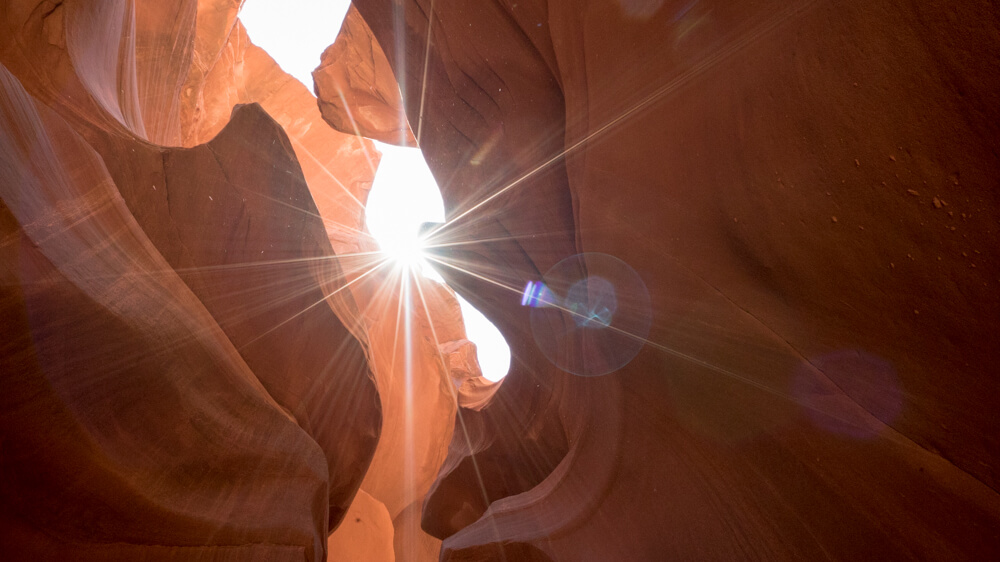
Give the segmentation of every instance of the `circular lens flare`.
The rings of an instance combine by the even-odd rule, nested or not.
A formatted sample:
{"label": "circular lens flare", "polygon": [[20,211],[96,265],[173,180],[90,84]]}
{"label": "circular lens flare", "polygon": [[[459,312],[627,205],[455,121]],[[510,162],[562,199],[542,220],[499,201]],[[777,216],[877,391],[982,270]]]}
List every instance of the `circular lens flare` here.
{"label": "circular lens flare", "polygon": [[527,284],[521,303],[531,307],[530,318],[532,333],[540,350],[557,367],[571,374],[582,376],[600,376],[619,370],[631,361],[644,346],[652,321],[650,296],[638,273],[620,259],[602,253],[584,253],[564,259],[547,272],[541,280]]}

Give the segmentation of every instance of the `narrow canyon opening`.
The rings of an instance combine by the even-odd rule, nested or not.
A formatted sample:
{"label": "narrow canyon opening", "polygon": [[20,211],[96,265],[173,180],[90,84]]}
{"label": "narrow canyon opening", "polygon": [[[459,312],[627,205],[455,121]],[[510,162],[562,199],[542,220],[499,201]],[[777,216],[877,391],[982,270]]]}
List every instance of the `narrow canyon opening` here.
{"label": "narrow canyon opening", "polygon": [[[444,223],[445,215],[440,190],[421,153],[419,148],[392,145],[375,141],[381,157],[365,208],[366,227],[382,250],[397,260],[416,260],[414,264],[422,275],[442,283],[446,283],[428,260],[415,256],[421,252],[420,226],[425,223]],[[312,73],[319,63],[321,54],[338,31],[350,5],[350,0],[323,1],[307,0],[288,3],[263,0],[247,0],[242,6],[240,17],[251,41],[269,54],[281,68],[307,87],[312,92],[314,88]],[[510,368],[510,348],[500,331],[485,315],[460,295],[455,295],[460,305],[468,339],[476,344],[478,360],[484,377],[493,382],[503,380]]]}
{"label": "narrow canyon opening", "polygon": [[0,9],[0,542],[4,560],[320,562],[774,560],[1000,560],[1000,383],[996,378],[1000,217],[1000,13],[995,2],[772,0],[291,0],[6,0]]}

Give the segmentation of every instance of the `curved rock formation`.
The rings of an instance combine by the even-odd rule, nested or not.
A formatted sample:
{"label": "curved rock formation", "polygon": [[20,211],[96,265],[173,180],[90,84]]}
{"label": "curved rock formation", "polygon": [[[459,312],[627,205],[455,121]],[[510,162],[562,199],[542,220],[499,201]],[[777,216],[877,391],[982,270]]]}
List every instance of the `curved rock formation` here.
{"label": "curved rock formation", "polygon": [[[993,557],[999,552],[997,483],[993,328],[1000,267],[986,241],[996,236],[998,159],[988,140],[996,137],[996,102],[997,16],[991,7],[948,4],[777,2],[740,6],[719,2],[488,2],[470,10],[424,1],[358,1],[357,6],[386,52],[397,76],[406,76],[404,105],[431,168],[441,183],[451,222],[436,240],[480,244],[442,248],[440,256],[514,290],[507,291],[453,269],[446,275],[453,286],[496,322],[511,344],[515,367],[484,416],[483,436],[471,445],[457,442],[424,510],[423,528],[444,539],[444,559],[511,559],[659,559]],[[515,292],[561,259],[583,251],[613,254],[636,268],[652,295],[654,320],[645,349],[620,372],[595,381],[553,372],[535,348],[526,309],[518,309]],[[540,483],[510,481],[545,466]]]}
{"label": "curved rock formation", "polygon": [[[349,244],[357,245],[362,205],[353,192],[354,212],[323,218],[311,192],[368,188],[373,172],[370,143],[327,130],[305,87],[283,97],[261,93],[262,102],[283,105],[279,118],[296,113],[288,99],[300,91],[298,107],[311,115],[287,125],[291,138],[257,105],[231,108],[241,100],[212,98],[212,108],[226,103],[226,122],[209,142],[187,149],[161,147],[183,142],[181,86],[197,48],[194,3],[75,2],[57,4],[21,2],[4,5],[0,26],[9,32],[2,43],[2,107],[5,315],[4,383],[11,392],[3,407],[4,553],[13,559],[65,557],[84,560],[139,557],[151,559],[324,559],[328,533],[344,518],[374,453],[381,423],[379,400],[363,343],[355,338],[359,313],[330,244],[330,225],[351,225]],[[309,168],[309,187],[295,153],[322,157]],[[324,167],[333,159],[343,164],[344,175],[346,186]],[[275,63],[259,54],[253,62],[265,69]],[[328,133],[309,134],[312,118]]]}
{"label": "curved rock formation", "polygon": [[[8,557],[195,559],[320,559],[332,548],[332,558],[424,556],[437,551],[441,543],[419,530],[421,500],[444,460],[456,412],[456,378],[476,381],[474,352],[452,370],[441,344],[466,341],[458,306],[449,288],[416,278],[400,292],[401,273],[389,267],[373,272],[377,249],[364,229],[364,204],[379,158],[371,141],[333,131],[324,123],[313,96],[249,40],[237,17],[239,3],[225,0],[14,3],[2,8],[4,82],[3,163],[5,317],[28,319],[7,324],[4,383],[13,393],[3,417],[3,535]],[[71,410],[41,430],[45,411]],[[101,447],[80,448],[80,434],[97,436]],[[494,385],[479,384],[476,400],[485,404]],[[402,301],[410,311],[405,330],[397,313]],[[358,550],[375,537],[381,548]],[[78,269],[96,256],[98,266]]]}
{"label": "curved rock formation", "polygon": [[[193,266],[210,259],[219,265],[188,269],[195,277],[225,268],[227,250],[257,254],[262,243],[280,256],[302,256],[302,238],[269,239],[266,220],[240,234],[241,245],[198,236],[202,248],[184,248],[183,239],[199,229],[197,223],[171,221],[170,213],[133,214],[99,153],[47,106],[37,104],[3,68],[4,248],[5,372],[3,487],[5,552],[13,559],[68,557],[84,560],[142,556],[155,560],[263,556],[278,559],[318,559],[323,555],[328,522],[337,522],[357,488],[378,433],[367,431],[345,451],[318,447],[339,424],[356,422],[357,411],[329,416],[330,395],[316,392],[318,382],[349,385],[375,395],[365,363],[349,358],[362,350],[357,346],[338,357],[326,353],[320,369],[290,383],[282,378],[288,356],[277,356],[266,366],[260,353],[275,353],[274,341],[256,341],[257,349],[242,347],[288,307],[257,306],[251,319],[228,314],[220,297],[233,294],[236,285],[178,276],[155,242],[174,242],[175,256]],[[154,198],[183,207],[194,193],[183,178],[148,167],[147,157],[129,161]],[[222,181],[217,187],[218,206],[208,213],[254,216],[255,212],[232,202],[270,182],[264,175],[242,193]],[[308,323],[287,323],[285,329],[340,329],[352,341],[329,309]],[[204,152],[233,150],[232,137],[222,136]],[[258,302],[273,302],[278,285],[256,290]],[[304,239],[327,243],[318,220]],[[246,110],[233,128],[261,126]],[[366,427],[377,427],[378,410],[371,410]],[[123,146],[149,150],[137,142],[119,138]],[[299,285],[319,289],[300,275]],[[158,152],[154,160],[162,166],[165,155]]]}
{"label": "curved rock formation", "polygon": [[336,130],[402,146],[416,146],[416,142],[406,120],[398,85],[384,53],[353,4],[348,10],[336,41],[322,53],[320,66],[312,73],[320,110],[325,120]]}
{"label": "curved rock formation", "polygon": [[[365,239],[363,210],[380,156],[370,141],[351,135],[340,134],[328,128],[316,106],[316,101],[305,86],[287,74],[261,49],[251,43],[243,26],[236,17],[235,7],[224,4],[222,14],[211,3],[202,1],[199,5],[198,25],[192,67],[181,94],[180,115],[184,146],[191,146],[208,141],[227,124],[232,106],[244,103],[259,103],[281,126],[289,137],[316,204],[324,220],[330,240],[339,255],[359,251],[359,239]],[[206,17],[206,11],[215,17]]]}
{"label": "curved rock formation", "polygon": [[[505,1],[361,0],[317,72],[319,102],[249,41],[238,19],[240,0],[13,0],[0,7],[0,375],[0,542],[8,559],[280,560],[367,559],[396,560],[989,559],[1000,558],[996,341],[997,227],[999,15],[989,3],[643,1]],[[364,204],[378,158],[371,142],[333,129],[399,142],[407,121],[442,187],[450,221],[431,236],[448,283],[497,324],[513,350],[511,371],[500,388],[483,383],[451,289],[383,263],[364,227]],[[571,279],[597,270],[597,252],[613,255],[634,268],[648,289],[653,322],[636,357],[612,374],[583,378],[555,367],[537,334],[572,330],[580,321],[521,305],[523,287],[574,255]]]}

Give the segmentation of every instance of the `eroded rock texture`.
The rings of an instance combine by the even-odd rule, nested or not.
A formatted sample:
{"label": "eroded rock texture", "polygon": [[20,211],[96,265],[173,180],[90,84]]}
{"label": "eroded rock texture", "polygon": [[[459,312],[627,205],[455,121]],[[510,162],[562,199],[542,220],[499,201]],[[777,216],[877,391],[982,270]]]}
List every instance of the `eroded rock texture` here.
{"label": "eroded rock texture", "polygon": [[[989,3],[643,1],[502,1],[361,0],[317,72],[319,102],[246,38],[236,0],[15,1],[0,6],[0,352],[4,393],[0,397],[0,544],[13,560],[431,560],[896,559],[992,559],[1000,557],[996,345],[998,118],[999,15]],[[640,355],[614,374],[589,378],[563,373],[540,350],[519,290],[564,259],[583,252],[614,254],[638,271],[652,299],[653,324]],[[418,140],[444,192],[451,222],[433,236],[449,282],[503,330],[514,353],[511,374],[499,389],[482,381],[450,288],[382,266],[363,224],[363,207],[378,158],[371,142],[333,129],[405,144]]]}
{"label": "eroded rock texture", "polygon": [[[12,2],[2,8],[0,121],[3,233],[3,318],[2,530],[5,559],[323,560],[329,532],[344,519],[374,454],[383,417],[359,314],[331,245],[332,232],[348,245],[358,245],[363,192],[370,184],[375,161],[370,142],[339,135],[326,127],[305,87],[287,92],[288,78],[262,52],[250,57],[250,67],[271,76],[266,89],[233,98],[214,95],[201,102],[226,115],[209,137],[185,136],[185,117],[195,110],[180,95],[193,60],[227,41],[197,40],[196,12],[236,15],[232,3],[76,2],[58,3]],[[335,188],[354,199],[355,210],[344,214],[321,197]],[[259,104],[232,106],[242,101],[281,105],[285,131]],[[215,63],[189,75],[211,81]],[[316,160],[302,168],[296,156]],[[309,135],[314,123],[327,132]]]}
{"label": "eroded rock texture", "polygon": [[227,124],[232,106],[243,103],[259,103],[284,129],[289,138],[335,250],[340,254],[358,252],[360,239],[365,239],[363,209],[380,156],[370,141],[351,135],[339,134],[327,126],[317,108],[316,101],[305,86],[287,74],[261,49],[250,42],[245,29],[236,16],[236,4],[203,1],[198,4],[197,33],[195,37],[195,55],[179,98],[183,145],[190,146],[209,141]]}
{"label": "eroded rock texture", "polygon": [[386,57],[364,20],[352,4],[346,15],[337,39],[322,55],[320,66],[313,73],[319,107],[326,121],[336,130],[403,146],[415,146],[416,142],[409,128],[402,104],[398,84]]}
{"label": "eroded rock texture", "polygon": [[[380,157],[370,140],[337,132],[325,123],[314,97],[249,40],[237,16],[241,2],[222,0],[11,2],[0,8],[2,207],[3,404],[0,502],[5,559],[292,560],[435,559],[441,542],[420,530],[421,505],[448,452],[459,395],[485,404],[496,387],[483,381],[452,290],[432,281],[412,279],[381,259],[364,225],[364,204]],[[379,76],[393,78],[383,59]]]}
{"label": "eroded rock texture", "polygon": [[[308,321],[284,324],[285,330],[339,330],[346,348],[340,354],[314,353],[315,365],[305,368],[294,356],[296,379],[285,379],[292,366],[286,347],[273,348],[283,334],[262,330],[285,318],[292,303],[272,305],[282,295],[279,284],[262,283],[265,272],[249,273],[257,306],[243,317],[225,309],[242,284],[211,276],[225,270],[227,259],[246,255],[301,258],[330,248],[318,220],[309,232],[276,239],[267,236],[268,220],[233,201],[262,194],[273,185],[265,175],[239,190],[221,180],[216,185],[217,207],[186,219],[258,218],[260,226],[241,229],[231,222],[238,244],[200,236],[198,247],[185,247],[185,235],[201,234],[204,223],[171,220],[171,212],[132,214],[119,188],[98,152],[49,108],[36,103],[4,69],[4,306],[6,402],[4,406],[4,540],[13,559],[64,557],[83,559],[147,556],[153,559],[188,559],[225,554],[295,559],[321,557],[328,523],[336,523],[348,506],[376,442],[379,415],[376,408],[361,416],[367,430],[348,446],[330,444],[331,431],[356,422],[357,411],[334,413],[315,404],[342,383],[376,396],[361,349],[328,307]],[[207,196],[194,184],[136,157],[131,163],[150,199],[180,207]],[[297,275],[298,300],[321,293],[318,279]],[[224,135],[203,152],[232,150],[234,143]],[[187,280],[176,274],[171,258],[190,263]],[[234,128],[259,126],[245,110]],[[214,161],[202,171],[234,172],[232,167]],[[335,279],[335,261],[318,275]],[[162,167],[167,155],[157,151],[152,160]],[[127,147],[148,150],[136,141],[120,141]],[[296,185],[283,181],[280,191]]]}
{"label": "eroded rock texture", "polygon": [[358,7],[400,78],[409,123],[421,123],[420,142],[454,220],[437,238],[440,242],[484,242],[439,250],[441,255],[507,286],[521,287],[567,256],[586,251],[616,255],[638,271],[650,291],[654,317],[647,347],[615,375],[588,379],[560,373],[539,354],[518,295],[452,269],[448,281],[498,323],[516,355],[511,374],[492,404],[479,413],[462,410],[450,454],[423,510],[423,529],[443,539],[443,559],[528,559],[548,560],[992,558],[1000,551],[997,458],[997,282],[997,108],[998,14],[990,4],[826,2],[503,2],[357,1]]}

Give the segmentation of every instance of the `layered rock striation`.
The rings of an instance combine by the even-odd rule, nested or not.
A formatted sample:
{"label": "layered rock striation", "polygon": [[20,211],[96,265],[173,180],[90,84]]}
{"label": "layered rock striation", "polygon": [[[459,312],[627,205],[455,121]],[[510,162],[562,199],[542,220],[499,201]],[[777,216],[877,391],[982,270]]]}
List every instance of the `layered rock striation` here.
{"label": "layered rock striation", "polygon": [[[997,102],[1000,18],[986,3],[822,2],[733,4],[719,1],[477,2],[359,0],[315,73],[318,100],[250,42],[238,18],[239,0],[16,1],[0,7],[0,377],[0,540],[9,559],[324,560],[992,559],[1000,556],[995,325],[999,316]],[[366,137],[421,148],[443,191],[449,221],[432,229],[433,253],[450,285],[497,324],[513,350],[512,370],[500,388],[484,382],[451,289],[382,260],[364,225],[364,205],[380,155]],[[599,272],[605,254],[624,261],[645,285],[651,323],[636,357],[604,376],[578,376],[542,336],[610,323],[613,305],[580,320],[541,315],[520,293],[527,282]],[[616,349],[568,349],[598,360]]]}
{"label": "layered rock striation", "polygon": [[[488,397],[452,291],[438,283],[406,276],[382,259],[364,224],[364,206],[380,156],[370,140],[329,128],[313,96],[250,40],[237,17],[241,2],[222,1],[11,2],[0,11],[2,185],[4,366],[2,523],[6,557],[31,558],[194,560],[396,558],[396,552],[435,557],[440,542],[419,530],[420,506],[446,455],[460,393],[485,404]],[[473,392],[458,392],[463,382],[480,384]],[[411,308],[404,327],[399,307]]]}
{"label": "layered rock striation", "polygon": [[441,258],[512,289],[538,279],[559,260],[583,252],[608,253],[630,264],[647,284],[654,318],[645,348],[622,370],[597,380],[566,375],[541,358],[520,295],[457,269],[445,270],[450,284],[495,320],[511,344],[515,366],[493,403],[480,413],[461,411],[473,440],[456,440],[424,509],[423,528],[444,540],[442,559],[515,559],[952,558],[991,558],[1000,548],[998,520],[994,328],[999,264],[990,242],[997,235],[995,96],[998,14],[986,5],[805,2],[739,6],[718,2],[489,2],[472,8],[425,1],[357,1],[357,6],[400,77],[407,116],[444,194],[450,221],[438,234]]}

